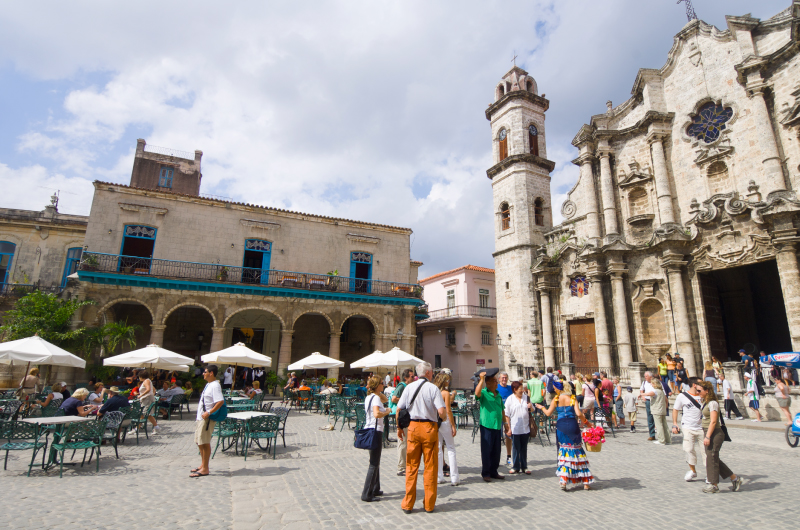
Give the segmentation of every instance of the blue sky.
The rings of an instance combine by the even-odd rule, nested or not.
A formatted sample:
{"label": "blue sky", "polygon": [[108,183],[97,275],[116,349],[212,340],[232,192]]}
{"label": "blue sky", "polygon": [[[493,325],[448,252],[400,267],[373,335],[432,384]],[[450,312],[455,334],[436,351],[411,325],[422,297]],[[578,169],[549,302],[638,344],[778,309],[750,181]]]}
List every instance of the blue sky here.
{"label": "blue sky", "polygon": [[[54,189],[62,189],[61,212],[88,214],[93,179],[128,182],[136,139],[187,151],[203,149],[203,191],[252,203],[413,228],[412,258],[424,261],[423,276],[469,263],[492,267],[493,235],[490,182],[484,173],[491,163],[490,131],[483,110],[492,101],[494,86],[511,65],[512,56],[533,75],[551,103],[546,122],[549,158],[558,164],[552,176],[553,210],[558,213],[565,193],[578,178],[571,139],[592,114],[604,112],[607,99],[616,105],[628,98],[638,68],[661,68],[674,36],[686,22],[684,7],[671,0],[641,2],[632,0],[533,2],[475,0],[446,2],[353,0],[305,4],[249,2],[140,2],[124,5],[99,1],[9,3],[0,16],[0,207],[42,209]],[[790,6],[790,0],[698,0],[694,2],[699,17],[725,30],[724,14],[769,17]]]}

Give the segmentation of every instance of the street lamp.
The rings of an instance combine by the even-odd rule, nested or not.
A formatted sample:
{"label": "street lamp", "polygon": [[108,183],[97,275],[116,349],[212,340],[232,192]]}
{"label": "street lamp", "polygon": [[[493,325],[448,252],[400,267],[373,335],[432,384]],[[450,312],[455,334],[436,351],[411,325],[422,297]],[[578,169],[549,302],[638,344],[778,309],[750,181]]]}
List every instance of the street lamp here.
{"label": "street lamp", "polygon": [[392,342],[394,346],[398,346],[399,342],[402,340],[403,334],[402,329],[398,329],[397,333],[396,334],[396,339],[392,339]]}
{"label": "street lamp", "polygon": [[202,345],[204,338],[205,337],[203,332],[201,331],[200,331],[197,336],[197,339],[199,343],[198,347],[198,351],[200,351],[202,349]]}

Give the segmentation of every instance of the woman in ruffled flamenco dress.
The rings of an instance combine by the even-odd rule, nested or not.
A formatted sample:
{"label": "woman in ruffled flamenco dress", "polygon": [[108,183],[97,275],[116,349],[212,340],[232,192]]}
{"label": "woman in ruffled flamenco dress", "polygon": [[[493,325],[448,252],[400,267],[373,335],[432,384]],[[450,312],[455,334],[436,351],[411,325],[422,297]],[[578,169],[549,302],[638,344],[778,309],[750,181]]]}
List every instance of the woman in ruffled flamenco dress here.
{"label": "woman in ruffled flamenco dress", "polygon": [[594,479],[589,467],[588,459],[582,445],[581,433],[578,422],[578,417],[585,423],[585,419],[572,392],[571,386],[560,381],[555,381],[554,386],[557,396],[547,409],[537,403],[536,407],[549,417],[555,411],[557,412],[556,435],[559,446],[558,457],[558,464],[556,474],[559,478],[561,490],[566,491],[570,483],[583,484],[584,490],[590,490]]}

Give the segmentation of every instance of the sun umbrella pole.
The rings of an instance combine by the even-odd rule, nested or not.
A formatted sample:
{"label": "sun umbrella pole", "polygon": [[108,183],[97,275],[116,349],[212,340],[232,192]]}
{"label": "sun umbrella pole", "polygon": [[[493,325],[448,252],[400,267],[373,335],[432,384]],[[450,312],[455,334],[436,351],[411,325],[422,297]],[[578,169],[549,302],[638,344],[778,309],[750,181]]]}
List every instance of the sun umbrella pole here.
{"label": "sun umbrella pole", "polygon": [[28,361],[22,380],[21,379],[19,387],[20,391],[22,389],[28,373],[30,368],[30,361]]}

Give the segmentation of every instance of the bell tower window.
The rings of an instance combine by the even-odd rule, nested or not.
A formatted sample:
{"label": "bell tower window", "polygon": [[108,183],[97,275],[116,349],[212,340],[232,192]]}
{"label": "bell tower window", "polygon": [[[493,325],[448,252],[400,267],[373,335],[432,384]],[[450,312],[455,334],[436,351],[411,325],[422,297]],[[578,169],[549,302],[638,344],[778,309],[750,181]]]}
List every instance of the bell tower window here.
{"label": "bell tower window", "polygon": [[499,161],[503,161],[504,159],[508,157],[508,148],[507,129],[501,129],[498,136],[499,142]]}
{"label": "bell tower window", "polygon": [[536,156],[539,156],[538,131],[535,125],[531,124],[529,127],[529,135],[530,153]]}
{"label": "bell tower window", "polygon": [[534,202],[534,212],[535,224],[538,226],[544,226],[544,202],[542,198],[537,198]]}
{"label": "bell tower window", "polygon": [[510,212],[508,203],[505,202],[500,205],[501,215],[501,224],[502,230],[506,230],[510,228]]}

